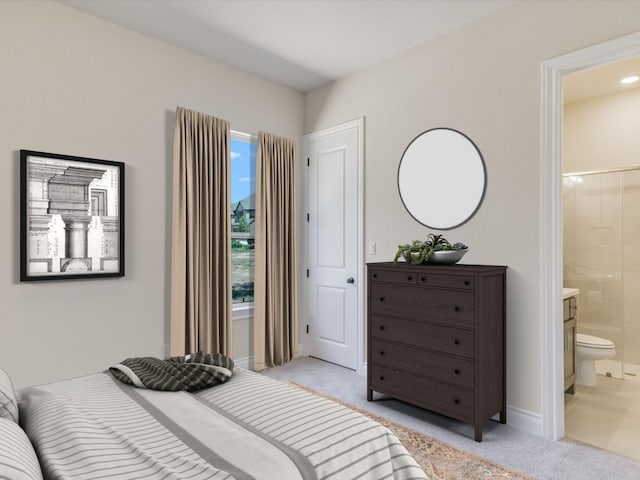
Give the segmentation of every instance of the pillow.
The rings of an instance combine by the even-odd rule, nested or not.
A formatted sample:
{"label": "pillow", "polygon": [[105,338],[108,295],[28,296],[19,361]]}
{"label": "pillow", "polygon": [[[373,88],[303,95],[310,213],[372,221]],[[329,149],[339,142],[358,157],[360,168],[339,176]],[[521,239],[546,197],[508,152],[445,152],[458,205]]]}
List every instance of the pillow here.
{"label": "pillow", "polygon": [[18,410],[18,406],[15,395],[12,382],[8,374],[0,368],[0,418],[4,417],[9,419],[18,424],[19,417]]}
{"label": "pillow", "polygon": [[42,480],[43,476],[34,450],[25,432],[16,423],[5,418],[0,418],[0,479],[23,480]]}

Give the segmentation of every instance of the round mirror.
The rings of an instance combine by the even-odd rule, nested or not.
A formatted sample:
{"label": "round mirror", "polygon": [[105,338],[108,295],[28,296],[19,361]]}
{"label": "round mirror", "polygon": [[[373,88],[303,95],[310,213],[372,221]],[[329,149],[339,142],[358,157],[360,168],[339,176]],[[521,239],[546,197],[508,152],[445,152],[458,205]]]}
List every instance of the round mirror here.
{"label": "round mirror", "polygon": [[422,224],[430,228],[444,230],[456,227],[466,222],[475,214],[483,199],[486,185],[486,172],[483,158],[475,144],[465,135],[458,131],[448,128],[436,128],[419,134],[407,147],[402,156],[398,171],[398,186],[401,199],[405,207],[412,217]]}

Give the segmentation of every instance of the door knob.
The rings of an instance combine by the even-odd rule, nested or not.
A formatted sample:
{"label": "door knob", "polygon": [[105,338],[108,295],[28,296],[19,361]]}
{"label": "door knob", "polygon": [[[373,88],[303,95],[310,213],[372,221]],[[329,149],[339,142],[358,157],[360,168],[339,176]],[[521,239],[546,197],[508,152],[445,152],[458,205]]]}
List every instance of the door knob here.
{"label": "door knob", "polygon": [[348,277],[350,278],[347,278],[346,282],[349,284],[354,284],[355,280],[353,277]]}

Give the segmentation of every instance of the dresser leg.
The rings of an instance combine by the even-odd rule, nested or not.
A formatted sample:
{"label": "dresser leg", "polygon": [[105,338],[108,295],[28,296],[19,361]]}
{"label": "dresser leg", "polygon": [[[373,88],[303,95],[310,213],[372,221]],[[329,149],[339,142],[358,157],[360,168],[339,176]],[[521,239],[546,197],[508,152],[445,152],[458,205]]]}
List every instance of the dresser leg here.
{"label": "dresser leg", "polygon": [[367,389],[367,401],[373,401],[373,390],[371,389]]}
{"label": "dresser leg", "polygon": [[500,412],[499,420],[501,424],[506,424],[506,409],[505,409],[501,411]]}
{"label": "dresser leg", "polygon": [[482,442],[482,424],[480,423],[475,423],[475,435],[474,437],[475,441],[480,442]]}

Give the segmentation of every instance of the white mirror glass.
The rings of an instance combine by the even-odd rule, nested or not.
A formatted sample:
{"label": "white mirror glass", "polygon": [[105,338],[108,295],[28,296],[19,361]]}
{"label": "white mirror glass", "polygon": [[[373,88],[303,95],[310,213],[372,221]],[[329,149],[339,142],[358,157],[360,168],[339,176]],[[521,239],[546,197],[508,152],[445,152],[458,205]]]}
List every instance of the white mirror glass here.
{"label": "white mirror glass", "polygon": [[398,174],[398,187],[402,201],[406,209],[417,221],[430,228],[445,230],[461,225],[471,218],[479,207],[484,195],[486,182],[486,174],[484,162],[480,152],[474,143],[465,135],[455,130],[447,128],[437,128],[425,132],[416,137],[407,147],[401,159]]}

